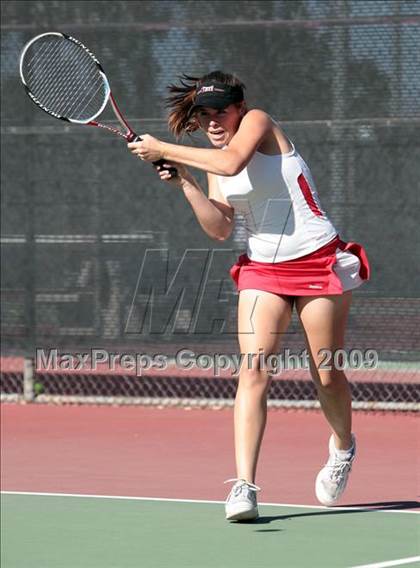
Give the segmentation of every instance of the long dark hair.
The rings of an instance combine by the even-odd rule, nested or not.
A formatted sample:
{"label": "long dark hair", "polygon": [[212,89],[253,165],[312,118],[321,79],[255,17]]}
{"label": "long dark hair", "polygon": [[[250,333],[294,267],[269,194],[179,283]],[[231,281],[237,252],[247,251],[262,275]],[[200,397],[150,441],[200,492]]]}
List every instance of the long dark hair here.
{"label": "long dark hair", "polygon": [[194,102],[196,95],[202,84],[213,81],[220,82],[230,86],[238,86],[244,91],[245,85],[234,75],[217,70],[200,77],[194,77],[184,74],[179,77],[180,85],[171,84],[167,88],[171,94],[165,100],[166,106],[169,110],[168,123],[169,129],[178,140],[183,133],[189,133],[193,132],[199,128],[198,123],[194,116],[190,116],[190,110]]}

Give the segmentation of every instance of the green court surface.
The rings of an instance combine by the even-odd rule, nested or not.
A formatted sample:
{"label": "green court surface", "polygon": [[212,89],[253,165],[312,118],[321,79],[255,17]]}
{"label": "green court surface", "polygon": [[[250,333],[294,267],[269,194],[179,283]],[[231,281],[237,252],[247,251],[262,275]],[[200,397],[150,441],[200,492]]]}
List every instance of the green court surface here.
{"label": "green court surface", "polygon": [[2,500],[2,568],[162,568],[224,568],[333,567],[419,565],[420,536],[419,531],[419,515],[412,513],[344,508],[330,509],[311,507],[260,505],[260,520],[252,523],[229,523],[224,520],[222,502],[197,502],[90,496],[70,496],[3,493]]}

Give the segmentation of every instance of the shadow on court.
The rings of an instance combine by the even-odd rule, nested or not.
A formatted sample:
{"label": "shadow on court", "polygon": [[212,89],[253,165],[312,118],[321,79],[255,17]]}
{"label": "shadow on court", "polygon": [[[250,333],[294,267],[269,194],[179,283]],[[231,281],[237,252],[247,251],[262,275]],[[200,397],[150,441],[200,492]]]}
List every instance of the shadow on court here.
{"label": "shadow on court", "polygon": [[400,501],[378,502],[368,503],[354,504],[346,505],[346,507],[373,508],[376,510],[397,510],[416,509],[420,508],[420,501],[407,500],[407,501],[402,500]]}
{"label": "shadow on court", "polygon": [[[252,521],[246,521],[235,523],[238,524],[247,524],[260,525],[269,524],[275,521],[281,521],[299,518],[340,515],[367,513],[390,510],[400,510],[415,509],[420,507],[420,502],[416,501],[392,501],[388,502],[379,502],[347,505],[345,507],[354,508],[354,510],[331,509],[325,510],[283,515],[261,516],[256,520]],[[283,529],[273,529],[267,530],[255,531],[258,532],[275,532]]]}

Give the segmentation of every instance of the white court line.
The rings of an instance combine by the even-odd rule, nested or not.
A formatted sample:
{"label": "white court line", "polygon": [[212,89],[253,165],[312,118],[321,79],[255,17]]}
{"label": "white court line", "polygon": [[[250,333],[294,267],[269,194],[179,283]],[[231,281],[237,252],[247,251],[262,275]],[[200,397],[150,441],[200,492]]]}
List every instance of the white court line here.
{"label": "white court line", "polygon": [[[166,498],[148,497],[126,496],[90,494],[64,493],[32,492],[18,491],[0,491],[1,494],[56,497],[72,497],[81,498],[106,499],[143,501],[172,502],[188,503],[207,504],[224,504],[225,501]],[[276,503],[262,502],[258,504],[262,506],[299,508],[323,510],[332,512],[336,510],[344,511],[375,512],[413,514],[420,514],[420,511],[416,511],[362,507],[328,507],[308,505],[284,503]]]}
{"label": "white court line", "polygon": [[420,556],[415,556],[417,557],[412,557],[394,560],[392,561],[386,561],[377,563],[362,565],[355,566],[351,568],[385,568],[407,564],[412,564],[412,563],[420,561]]}

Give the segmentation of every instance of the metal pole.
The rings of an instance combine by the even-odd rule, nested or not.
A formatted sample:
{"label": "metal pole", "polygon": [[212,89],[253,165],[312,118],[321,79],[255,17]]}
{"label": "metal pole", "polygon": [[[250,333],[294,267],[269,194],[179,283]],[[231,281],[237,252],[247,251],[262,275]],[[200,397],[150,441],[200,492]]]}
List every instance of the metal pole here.
{"label": "metal pole", "polygon": [[33,358],[26,357],[24,360],[23,379],[23,384],[24,398],[25,402],[31,402],[35,399],[34,390],[35,367]]}

